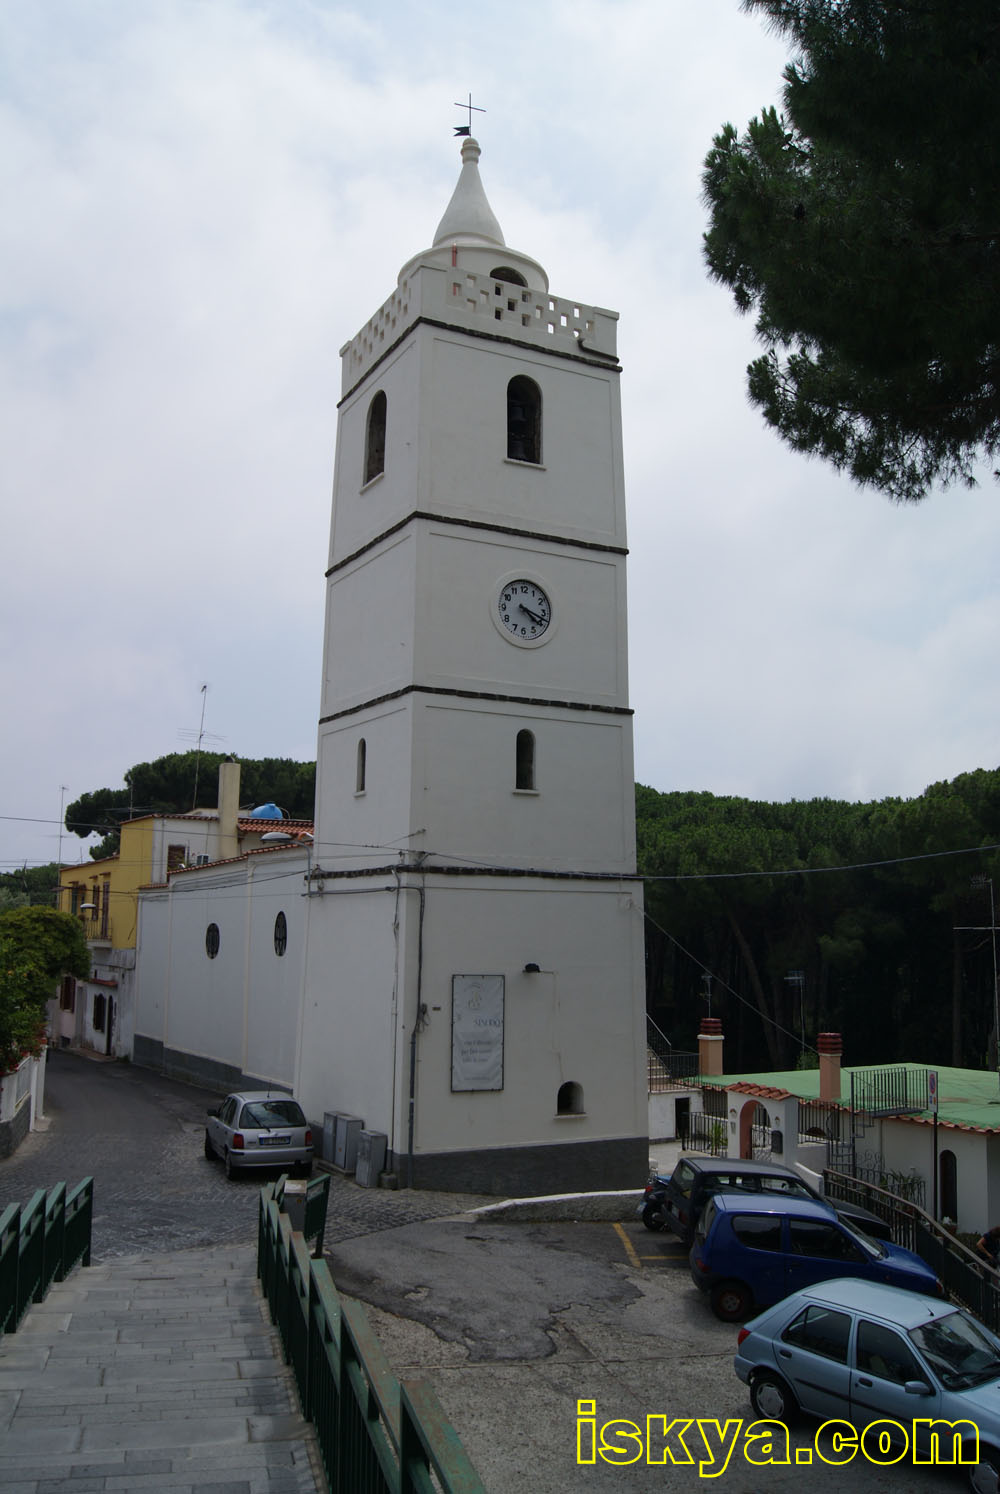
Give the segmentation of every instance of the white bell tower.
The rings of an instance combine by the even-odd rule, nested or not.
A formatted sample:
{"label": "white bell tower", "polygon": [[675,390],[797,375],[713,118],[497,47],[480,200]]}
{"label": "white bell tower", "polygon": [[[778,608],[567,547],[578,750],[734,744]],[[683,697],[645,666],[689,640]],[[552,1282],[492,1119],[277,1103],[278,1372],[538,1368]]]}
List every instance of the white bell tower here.
{"label": "white bell tower", "polygon": [[391,1164],[402,1184],[505,1193],[641,1184],[647,1160],[642,896],[635,870],[632,737],[627,685],[624,492],[615,313],[552,295],[539,263],[507,247],[479,180],[479,144],[464,140],[460,179],[430,248],[404,264],[395,293],[342,351],[343,371],[334,484],[318,758],[317,803],[298,1089],[314,1122],[329,1110],[352,1113],[388,1137]]}

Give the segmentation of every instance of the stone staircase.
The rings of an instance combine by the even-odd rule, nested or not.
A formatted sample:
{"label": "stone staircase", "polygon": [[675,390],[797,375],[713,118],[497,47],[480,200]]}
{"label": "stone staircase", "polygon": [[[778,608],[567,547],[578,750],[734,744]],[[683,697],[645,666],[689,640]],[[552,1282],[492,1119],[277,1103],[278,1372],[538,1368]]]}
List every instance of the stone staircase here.
{"label": "stone staircase", "polygon": [[325,1488],[312,1430],[299,1413],[294,1384],[255,1279],[255,1248],[243,1245],[131,1257],[76,1270],[28,1312],[16,1334],[0,1338],[0,1488],[7,1494],[92,1494],[148,1490],[160,1494],[320,1494]]}

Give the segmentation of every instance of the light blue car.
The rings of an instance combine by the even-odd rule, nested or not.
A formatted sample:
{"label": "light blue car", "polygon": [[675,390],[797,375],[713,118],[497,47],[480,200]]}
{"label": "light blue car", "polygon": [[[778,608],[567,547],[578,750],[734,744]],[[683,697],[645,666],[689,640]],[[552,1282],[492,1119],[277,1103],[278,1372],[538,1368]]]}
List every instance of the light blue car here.
{"label": "light blue car", "polygon": [[[848,1422],[861,1434],[872,1422],[896,1422],[908,1440],[910,1455],[925,1460],[956,1461],[958,1446],[974,1494],[997,1494],[1000,1487],[1000,1339],[962,1308],[894,1287],[854,1278],[838,1278],[799,1290],[746,1324],[739,1334],[734,1369],[749,1388],[752,1405],[759,1418],[789,1423],[800,1411],[824,1420]],[[935,1423],[964,1423],[956,1432]]]}

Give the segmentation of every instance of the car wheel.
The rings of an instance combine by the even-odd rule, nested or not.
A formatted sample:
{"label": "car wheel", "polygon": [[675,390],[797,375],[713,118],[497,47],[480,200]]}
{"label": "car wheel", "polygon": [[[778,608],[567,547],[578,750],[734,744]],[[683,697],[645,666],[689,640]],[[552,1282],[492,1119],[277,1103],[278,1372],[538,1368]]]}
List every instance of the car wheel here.
{"label": "car wheel", "polygon": [[208,1130],[206,1129],[205,1133],[204,1148],[204,1152],[206,1159],[213,1161],[217,1160],[215,1151],[212,1146]]}
{"label": "car wheel", "polygon": [[760,1371],[753,1375],[750,1385],[750,1400],[756,1414],[760,1419],[778,1421],[788,1425],[797,1411],[797,1406],[793,1396],[782,1380],[766,1371]]}
{"label": "car wheel", "polygon": [[665,1221],[660,1207],[651,1203],[642,1208],[642,1223],[648,1230],[656,1232],[665,1230]]}
{"label": "car wheel", "polygon": [[232,1180],[239,1176],[240,1170],[233,1160],[232,1153],[227,1150],[225,1157],[225,1169],[227,1178]]}
{"label": "car wheel", "polygon": [[[997,1494],[1000,1489],[1000,1454],[994,1449],[981,1443],[978,1449],[979,1462],[969,1468],[969,1486],[974,1494]],[[971,1456],[975,1456],[975,1450],[971,1447],[963,1449],[963,1458],[967,1452]]]}
{"label": "car wheel", "polygon": [[711,1289],[710,1299],[712,1308],[718,1318],[727,1322],[739,1321],[749,1316],[753,1303],[753,1295],[749,1288],[742,1282],[730,1280],[718,1284]]}

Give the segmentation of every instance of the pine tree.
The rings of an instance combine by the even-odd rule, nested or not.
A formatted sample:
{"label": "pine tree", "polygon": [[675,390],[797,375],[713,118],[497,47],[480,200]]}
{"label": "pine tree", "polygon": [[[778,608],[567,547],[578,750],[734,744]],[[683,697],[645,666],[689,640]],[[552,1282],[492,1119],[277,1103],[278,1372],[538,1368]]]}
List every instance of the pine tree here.
{"label": "pine tree", "polygon": [[748,367],[749,396],[792,448],[821,457],[897,500],[919,500],[933,483],[973,485],[976,461],[995,455],[1000,441],[1000,14],[994,0],[744,0],[744,9],[763,11],[796,51],[785,70],[781,112],[766,108],[741,137],[729,123],[716,138],[702,178],[711,218],[704,251],[711,274],[731,289],[740,311],[754,311],[765,352]]}

